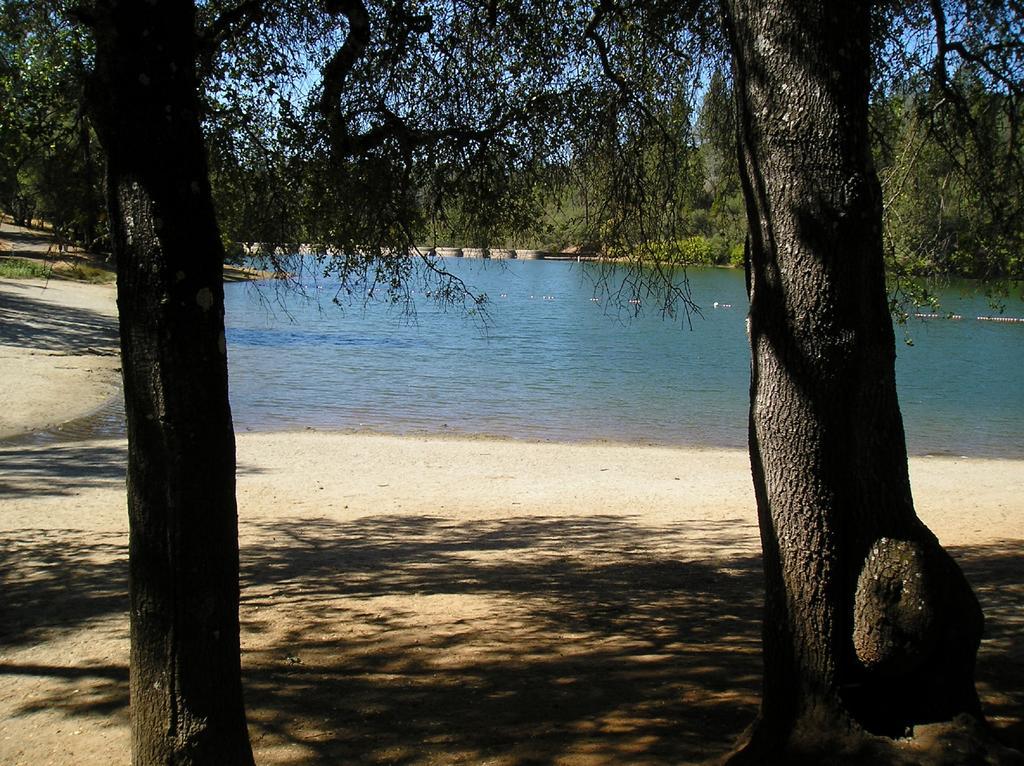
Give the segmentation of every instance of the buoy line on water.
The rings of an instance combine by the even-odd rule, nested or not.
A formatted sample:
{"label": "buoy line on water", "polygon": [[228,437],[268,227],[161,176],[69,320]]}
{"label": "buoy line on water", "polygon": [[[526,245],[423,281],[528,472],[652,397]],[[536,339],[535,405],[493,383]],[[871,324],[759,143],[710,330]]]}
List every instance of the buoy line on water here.
{"label": "buoy line on water", "polygon": [[[1024,317],[1007,317],[985,316],[976,316],[976,321],[984,321],[1004,323],[1024,323]],[[931,313],[914,313],[913,317],[921,319],[946,319],[955,321],[964,319],[963,315],[955,314],[948,315]]]}
{"label": "buoy line on water", "polygon": [[1007,323],[1024,323],[1024,318],[1018,317],[1000,317],[982,316],[978,316],[977,321],[987,321]]}

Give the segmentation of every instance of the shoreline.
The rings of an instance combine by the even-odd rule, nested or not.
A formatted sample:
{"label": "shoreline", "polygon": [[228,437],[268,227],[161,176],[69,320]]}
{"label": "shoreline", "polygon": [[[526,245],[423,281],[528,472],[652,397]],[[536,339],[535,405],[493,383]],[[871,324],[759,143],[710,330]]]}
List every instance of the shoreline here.
{"label": "shoreline", "polygon": [[[623,449],[649,448],[699,452],[705,451],[734,452],[749,455],[747,446],[708,442],[676,442],[608,437],[590,437],[566,438],[465,431],[456,430],[404,429],[389,430],[370,427],[329,427],[309,425],[280,428],[264,428],[235,425],[235,436],[249,435],[297,435],[307,433],[330,435],[386,437],[401,439],[429,439],[443,441],[496,442],[506,442],[510,444],[615,447]],[[907,449],[908,460],[937,459],[1024,463],[1024,455],[1011,455],[964,451],[928,452]]]}
{"label": "shoreline", "polygon": [[[306,429],[235,432],[240,514],[248,507],[258,518],[267,514],[268,498],[285,498],[292,508],[314,508],[319,500],[345,509],[347,518],[375,512],[375,507],[343,501],[363,495],[375,496],[379,511],[391,513],[411,508],[428,511],[461,506],[486,515],[517,512],[516,504],[505,504],[500,495],[542,496],[546,510],[564,514],[584,508],[618,515],[620,503],[641,515],[665,522],[674,515],[720,517],[724,511],[755,527],[757,522],[748,452],[742,448],[701,445],[669,445],[598,440],[562,441],[514,438],[496,435],[421,432],[397,434],[365,430]],[[949,455],[910,455],[908,462],[917,513],[946,546],[974,546],[1024,538],[1024,511],[1018,499],[1024,494],[1024,459]],[[104,449],[123,454],[127,444],[124,433],[98,433],[80,425],[87,418],[0,438],[0,450],[45,451],[48,447],[105,445]],[[345,466],[346,480],[331,493],[309,496],[310,477],[332,477],[334,465]],[[106,401],[94,415],[109,420],[122,417],[117,395]],[[390,478],[397,465],[414,472],[395,485]],[[415,472],[423,467],[424,480]]]}
{"label": "shoreline", "polygon": [[[701,452],[733,452],[748,455],[748,447],[705,442],[665,442],[643,439],[630,440],[611,437],[593,437],[565,438],[483,432],[472,432],[453,429],[434,430],[413,428],[389,430],[370,427],[330,427],[311,425],[299,425],[282,428],[262,428],[235,424],[235,438],[251,435],[270,436],[274,435],[291,436],[306,434],[322,434],[326,436],[361,436],[421,440],[487,442],[533,445],[589,446],[625,449],[646,448]],[[63,420],[56,420],[15,432],[0,432],[0,443],[42,439],[57,439],[68,436],[78,439],[124,439],[125,435],[123,424],[118,422],[123,419],[122,386],[118,375],[110,394],[101,400],[93,399],[88,410]],[[1024,463],[1024,456],[955,451],[943,452],[929,452],[913,451],[908,448],[908,460],[940,460],[1009,463]]]}
{"label": "shoreline", "polygon": [[[46,404],[20,401],[7,407],[7,412],[21,412],[21,422],[18,427],[12,427],[0,408],[0,443],[27,443],[65,439],[123,439],[125,435],[123,420],[123,391],[116,337],[112,347],[98,353],[96,349],[81,355],[68,355],[33,349],[14,354],[3,343],[3,332],[0,328],[0,404],[11,398],[11,392],[17,390],[17,379],[34,357],[39,357],[40,378],[53,392],[54,376],[72,381],[79,395],[73,399],[42,393]],[[294,435],[312,433],[328,435],[361,436],[520,444],[617,447],[621,449],[652,448],[688,451],[721,451],[748,454],[747,445],[707,442],[676,442],[608,437],[563,438],[559,436],[463,431],[453,428],[432,430],[428,428],[388,428],[309,425],[296,425],[280,428],[267,428],[242,425],[235,421],[234,435]],[[936,459],[1015,463],[1024,463],[1024,455],[1000,454],[965,451],[915,451],[908,446],[908,460]],[[111,287],[74,283],[59,283],[102,296]],[[5,280],[0,280],[0,308],[3,304]],[[117,312],[111,297],[108,308]],[[31,421],[32,413],[43,413]]]}

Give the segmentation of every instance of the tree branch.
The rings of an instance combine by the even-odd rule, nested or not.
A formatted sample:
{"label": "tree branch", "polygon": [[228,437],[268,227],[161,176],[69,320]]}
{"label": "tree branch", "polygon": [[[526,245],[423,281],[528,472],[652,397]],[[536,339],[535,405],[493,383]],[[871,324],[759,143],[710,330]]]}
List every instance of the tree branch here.
{"label": "tree branch", "polygon": [[1021,43],[992,44],[983,48],[980,53],[972,51],[961,41],[949,42],[945,13],[941,0],[929,0],[929,4],[936,26],[936,55],[932,70],[941,90],[960,113],[979,148],[986,146],[978,133],[977,126],[964,95],[950,83],[946,62],[947,55],[954,52],[964,61],[983,69],[992,79],[1005,87],[1013,100],[1011,107],[1005,110],[1009,125],[1010,132],[1006,158],[1020,170],[1020,160],[1015,151],[1019,128],[1016,103],[1024,94],[1020,83],[1008,77],[991,64],[985,57],[986,52],[1016,51],[1021,47]]}
{"label": "tree branch", "polygon": [[233,8],[220,14],[203,34],[203,37],[216,44],[222,41],[231,33],[250,26],[263,20],[266,14],[265,0],[244,0]]}
{"label": "tree branch", "polygon": [[200,79],[211,72],[213,59],[217,51],[226,40],[243,32],[251,27],[264,21],[267,13],[266,0],[242,0],[239,4],[223,12],[205,29],[197,32],[197,68]]}
{"label": "tree branch", "polygon": [[623,94],[629,95],[629,87],[624,77],[615,70],[610,61],[610,53],[607,43],[598,32],[598,28],[607,15],[618,10],[609,0],[602,0],[590,21],[585,29],[584,36],[594,42],[597,49],[603,71],[606,77],[616,85]]}
{"label": "tree branch", "polygon": [[340,109],[340,100],[344,90],[346,79],[356,63],[365,53],[370,41],[371,30],[369,14],[363,0],[327,0],[327,12],[333,16],[342,15],[347,19],[348,31],[344,44],[332,57],[325,66],[323,72],[323,91],[317,105],[317,109],[327,120],[333,132],[342,128]]}
{"label": "tree branch", "polygon": [[[407,153],[419,148],[450,140],[461,146],[484,142],[505,130],[516,121],[542,107],[551,98],[533,98],[525,106],[488,121],[489,127],[481,128],[459,125],[430,130],[426,130],[410,125],[382,101],[371,111],[381,119],[378,124],[358,134],[350,133],[340,106],[349,76],[357,63],[365,54],[370,42],[371,34],[370,18],[363,0],[329,0],[327,7],[329,14],[344,16],[348,23],[348,34],[343,45],[330,59],[323,70],[323,90],[315,108],[326,121],[332,151],[339,155],[353,156],[368,153],[394,139]],[[429,16],[408,16],[404,19],[408,32],[422,31],[430,22]]]}

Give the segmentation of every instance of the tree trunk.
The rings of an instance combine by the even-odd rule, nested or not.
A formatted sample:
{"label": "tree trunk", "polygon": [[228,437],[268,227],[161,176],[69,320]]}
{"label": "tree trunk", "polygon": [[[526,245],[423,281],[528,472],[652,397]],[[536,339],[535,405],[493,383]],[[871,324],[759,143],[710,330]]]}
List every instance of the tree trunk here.
{"label": "tree trunk", "polygon": [[[945,762],[936,754],[922,755],[923,739],[894,743],[921,725],[958,719],[954,729],[979,729],[982,719],[973,680],[974,660],[982,629],[981,609],[959,569],[915,514],[909,481],[904,433],[895,388],[895,341],[887,302],[883,257],[881,192],[871,158],[867,120],[870,79],[870,3],[799,0],[725,0],[723,9],[734,60],[741,166],[749,223],[749,328],[752,356],[749,445],[766,572],[763,708],[745,743],[730,757],[732,762],[821,763],[876,758],[878,762]],[[959,749],[949,762],[970,762]]]}
{"label": "tree trunk", "polygon": [[194,8],[191,0],[101,1],[91,13],[96,45],[95,71],[88,98],[108,160],[108,207],[117,271],[123,373],[128,431],[128,504],[130,523],[131,678],[132,754],[133,764],[253,764],[241,692],[238,610],[238,559],[234,437],[228,400],[222,277],[223,251],[212,205],[199,119],[194,63]]}

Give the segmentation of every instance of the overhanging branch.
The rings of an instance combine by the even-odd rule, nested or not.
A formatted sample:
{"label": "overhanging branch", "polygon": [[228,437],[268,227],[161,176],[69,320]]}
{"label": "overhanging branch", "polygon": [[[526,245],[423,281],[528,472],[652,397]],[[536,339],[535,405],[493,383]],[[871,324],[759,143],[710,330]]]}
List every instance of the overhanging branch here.
{"label": "overhanging branch", "polygon": [[328,121],[333,131],[341,127],[340,102],[348,76],[359,59],[363,57],[370,41],[371,30],[369,13],[362,0],[328,0],[326,10],[333,16],[343,15],[347,21],[348,29],[344,44],[331,58],[325,66],[323,72],[323,91],[317,105],[317,109]]}
{"label": "overhanging branch", "polygon": [[253,26],[263,22],[267,16],[266,0],[243,0],[240,3],[218,15],[206,29],[197,32],[197,65],[200,78],[211,71],[214,56],[226,40],[243,33]]}

